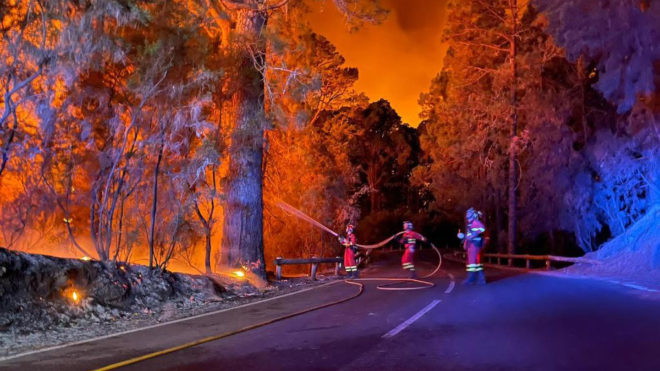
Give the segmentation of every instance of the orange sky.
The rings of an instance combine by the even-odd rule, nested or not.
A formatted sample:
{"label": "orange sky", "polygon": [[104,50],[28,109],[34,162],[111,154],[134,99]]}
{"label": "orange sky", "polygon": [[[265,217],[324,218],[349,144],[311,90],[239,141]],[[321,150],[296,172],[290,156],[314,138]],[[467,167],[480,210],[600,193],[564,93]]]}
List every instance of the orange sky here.
{"label": "orange sky", "polygon": [[313,29],[328,38],[346,59],[348,65],[357,67],[361,75],[356,87],[367,94],[372,101],[382,98],[387,99],[405,122],[415,127],[419,124],[419,106],[417,102],[420,93],[427,90],[431,80],[440,70],[445,49],[441,42],[441,27],[444,14],[445,0],[383,0],[383,4],[391,11],[387,19],[382,25],[365,27],[351,34],[345,26],[342,18],[330,0],[320,2],[316,1],[311,4],[314,10],[310,17]]}

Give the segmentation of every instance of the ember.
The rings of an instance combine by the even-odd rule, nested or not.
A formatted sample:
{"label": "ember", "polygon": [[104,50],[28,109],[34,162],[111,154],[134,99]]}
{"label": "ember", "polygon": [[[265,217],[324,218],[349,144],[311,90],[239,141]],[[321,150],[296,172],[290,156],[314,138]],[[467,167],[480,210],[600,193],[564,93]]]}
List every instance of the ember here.
{"label": "ember", "polygon": [[75,290],[75,289],[71,291],[71,298],[75,304],[78,304],[80,301],[81,297],[79,293]]}
{"label": "ember", "polygon": [[242,271],[237,271],[233,272],[233,274],[238,277],[242,277],[241,278],[245,277],[245,273]]}

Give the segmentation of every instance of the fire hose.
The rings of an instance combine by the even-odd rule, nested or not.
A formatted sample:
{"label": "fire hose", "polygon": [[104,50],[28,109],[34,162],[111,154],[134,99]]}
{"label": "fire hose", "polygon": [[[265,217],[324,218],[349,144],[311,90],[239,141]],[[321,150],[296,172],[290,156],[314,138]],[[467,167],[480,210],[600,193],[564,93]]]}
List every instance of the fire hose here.
{"label": "fire hose", "polygon": [[[371,278],[363,278],[351,279],[354,281],[396,281],[396,282],[378,285],[376,289],[392,291],[415,290],[424,289],[434,287],[434,283],[422,280],[410,278],[396,278],[375,277]],[[303,212],[290,205],[285,202],[280,200],[275,204],[280,208],[291,215],[309,223],[331,234],[336,237],[339,237],[339,234],[309,216]],[[366,245],[356,244],[357,247],[368,250],[372,250],[384,246],[404,232],[399,232],[376,244]],[[442,257],[440,252],[434,244],[429,242],[430,245],[436,253],[438,257],[438,263],[435,269],[430,273],[420,278],[429,278],[436,274],[440,269],[442,262]],[[391,287],[404,282],[420,283],[423,286],[405,287]]]}
{"label": "fire hose", "polygon": [[[395,282],[380,285],[376,287],[381,290],[399,291],[400,290],[416,290],[434,287],[434,283],[418,279],[406,278],[373,277],[369,278],[347,279],[343,281],[347,284],[356,286],[359,288],[358,292],[348,297],[328,303],[308,308],[236,330],[208,337],[184,344],[159,351],[136,357],[99,368],[96,370],[112,370],[141,362],[168,354],[227,337],[261,327],[306,313],[342,303],[353,299],[361,295],[364,290],[364,284],[356,281],[393,281]],[[337,237],[339,234],[286,203],[279,201],[278,206],[293,215]],[[378,243],[370,245],[356,245],[362,249],[371,250],[384,246],[404,232],[399,232]],[[442,261],[441,254],[434,244],[429,243],[438,256],[438,265],[431,273],[421,277],[428,278],[436,274],[440,269]],[[393,287],[391,286],[406,282],[418,283],[423,286],[407,287]]]}
{"label": "fire hose", "polygon": [[[408,278],[372,277],[368,278],[347,279],[343,281],[347,284],[357,286],[359,289],[357,293],[345,298],[328,303],[308,308],[236,330],[208,337],[184,344],[133,358],[96,369],[99,370],[112,370],[141,362],[168,354],[227,337],[261,327],[306,313],[342,303],[353,299],[361,295],[364,290],[364,283],[354,281],[393,281],[393,282],[380,285],[376,287],[381,290],[395,291],[408,290],[416,290],[434,287],[434,283],[418,279]],[[284,210],[293,215],[337,237],[340,235],[292,206],[280,201],[277,205]],[[378,243],[370,245],[356,245],[362,249],[371,250],[384,246],[404,232],[399,232]],[[429,243],[438,256],[438,263],[436,268],[430,273],[420,278],[428,278],[436,274],[440,269],[442,261],[441,254],[434,244]],[[391,287],[405,282],[417,283],[422,286],[406,287]]]}

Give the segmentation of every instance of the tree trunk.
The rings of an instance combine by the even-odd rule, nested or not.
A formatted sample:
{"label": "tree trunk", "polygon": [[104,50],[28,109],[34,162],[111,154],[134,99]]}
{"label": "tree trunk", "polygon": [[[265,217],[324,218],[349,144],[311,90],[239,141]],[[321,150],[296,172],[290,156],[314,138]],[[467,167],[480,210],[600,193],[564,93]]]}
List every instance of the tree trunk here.
{"label": "tree trunk", "polygon": [[[6,167],[9,160],[9,152],[10,148],[15,136],[17,125],[18,125],[15,112],[14,113],[14,124],[9,130],[9,137],[5,141],[5,143],[2,149],[2,157],[0,165],[0,176],[1,176]],[[12,101],[4,103],[10,105]]]}
{"label": "tree trunk", "polygon": [[505,247],[503,241],[504,233],[503,212],[501,203],[502,199],[501,191],[497,191],[495,205],[495,214],[496,226],[494,229],[497,235],[493,237],[497,246],[497,251],[500,253],[505,253]]}
{"label": "tree trunk", "polygon": [[375,162],[371,162],[367,171],[367,179],[368,185],[370,189],[370,213],[374,213],[380,210],[380,195],[377,182],[379,175],[376,171],[377,167]]}
{"label": "tree trunk", "polygon": [[207,229],[205,238],[206,240],[205,261],[205,270],[207,274],[211,274],[212,273],[211,264],[211,253],[212,249],[211,238],[211,233],[210,229]]}
{"label": "tree trunk", "polygon": [[115,252],[112,260],[116,262],[119,256],[120,251],[121,247],[123,228],[123,220],[124,212],[125,198],[121,198],[120,208],[120,212],[118,222],[118,228],[116,244],[116,250]]}
{"label": "tree trunk", "polygon": [[163,155],[164,144],[165,143],[161,142],[154,174],[153,196],[152,200],[151,221],[149,241],[149,268],[152,269],[154,260],[154,251],[155,223],[157,207],[158,187],[158,179],[159,171]]}
{"label": "tree trunk", "polygon": [[265,270],[263,246],[263,147],[266,122],[264,111],[264,84],[262,74],[256,66],[265,66],[265,44],[262,37],[266,22],[264,13],[245,9],[235,11],[235,32],[248,43],[252,43],[252,53],[243,42],[233,46],[238,70],[234,74],[235,78],[232,85],[230,116],[232,128],[231,142],[229,146],[229,178],[226,190],[227,197],[224,214],[221,263],[231,267],[244,266],[265,279]]}
{"label": "tree trunk", "polygon": [[511,124],[511,141],[509,149],[508,196],[508,234],[507,249],[509,254],[514,254],[516,249],[517,217],[517,202],[516,191],[518,174],[517,173],[516,145],[517,133],[517,96],[516,98],[517,78],[516,51],[517,17],[518,9],[517,4],[517,0],[511,0],[512,34],[511,33],[510,52],[511,86],[511,103],[512,107]]}

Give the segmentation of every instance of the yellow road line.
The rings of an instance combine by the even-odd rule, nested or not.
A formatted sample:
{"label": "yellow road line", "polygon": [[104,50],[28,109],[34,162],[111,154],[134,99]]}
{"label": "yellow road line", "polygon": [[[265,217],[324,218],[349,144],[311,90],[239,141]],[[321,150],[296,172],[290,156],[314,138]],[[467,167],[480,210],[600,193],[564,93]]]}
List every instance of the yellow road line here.
{"label": "yellow road line", "polygon": [[327,307],[339,304],[355,298],[361,295],[364,289],[364,285],[360,283],[348,281],[342,281],[348,284],[358,286],[359,288],[358,292],[352,296],[329,303],[324,304],[309,308],[293,313],[278,317],[273,319],[232,331],[208,337],[202,339],[177,346],[133,358],[112,364],[96,369],[96,371],[112,370],[134,364],[168,354],[196,346],[205,343],[217,340],[254,329],[260,327],[300,315],[306,313]]}
{"label": "yellow road line", "polygon": [[8,356],[0,357],[0,362],[2,362],[22,357],[61,349],[73,346],[121,336],[128,334],[165,326],[181,322],[185,322],[203,317],[212,316],[217,314],[236,310],[291,296],[328,286],[341,282],[341,280],[336,280],[331,282],[295,291],[261,300],[259,300],[233,307],[218,310],[178,319],[119,332],[68,343],[48,347],[32,351],[29,351]]}

